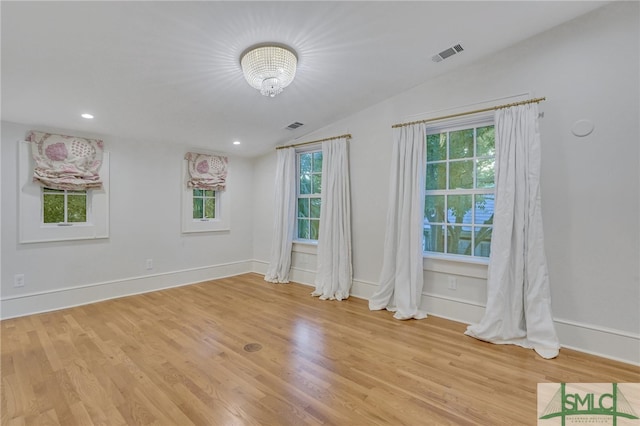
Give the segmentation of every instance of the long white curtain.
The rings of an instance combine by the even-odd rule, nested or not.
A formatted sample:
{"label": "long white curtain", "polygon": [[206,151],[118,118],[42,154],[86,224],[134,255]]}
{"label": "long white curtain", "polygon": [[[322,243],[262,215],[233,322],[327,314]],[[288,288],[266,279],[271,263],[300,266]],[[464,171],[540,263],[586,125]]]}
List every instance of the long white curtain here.
{"label": "long white curtain", "polygon": [[514,344],[527,348],[533,348],[542,358],[552,358],[558,355],[559,343],[552,319],[548,272],[544,250],[541,209],[540,176],[541,146],[538,125],[538,108],[536,103],[497,110],[495,114],[496,146],[494,224],[488,273],[488,298],[485,313],[479,324],[469,326],[465,334],[486,341],[499,344]]}
{"label": "long white curtain", "polygon": [[323,163],[322,168],[322,177],[321,206],[317,255],[317,271],[315,283],[316,287],[312,295],[324,300],[341,300],[348,299],[352,281],[351,238],[351,221],[348,152],[347,142],[345,138],[322,142]]}
{"label": "long white curtain", "polygon": [[386,226],[384,254],[382,270],[379,282],[379,288],[369,301],[369,309],[374,310],[386,309],[395,312],[394,318],[402,320],[409,319],[422,319],[427,317],[427,313],[420,309],[420,304],[423,285],[423,254],[422,244],[424,209],[425,148],[426,138],[424,125],[419,124],[394,129],[394,136],[390,180],[389,203]]}
{"label": "long white curtain", "polygon": [[274,228],[269,268],[264,278],[267,281],[277,283],[288,283],[291,264],[291,258],[292,244],[295,230],[296,176],[296,154],[294,148],[277,149],[277,167],[275,183]]}

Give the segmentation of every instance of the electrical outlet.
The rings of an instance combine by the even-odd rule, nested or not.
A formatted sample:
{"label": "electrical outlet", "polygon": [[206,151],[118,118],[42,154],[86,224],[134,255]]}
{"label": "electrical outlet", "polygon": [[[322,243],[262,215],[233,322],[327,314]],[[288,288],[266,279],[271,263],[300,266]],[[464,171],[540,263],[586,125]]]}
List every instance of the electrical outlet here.
{"label": "electrical outlet", "polygon": [[146,269],[148,270],[152,270],[153,268],[153,259],[146,259]]}
{"label": "electrical outlet", "polygon": [[14,287],[24,287],[25,281],[25,279],[24,274],[15,274],[14,277]]}
{"label": "electrical outlet", "polygon": [[453,290],[457,290],[457,278],[452,276],[449,276],[448,279],[448,289]]}

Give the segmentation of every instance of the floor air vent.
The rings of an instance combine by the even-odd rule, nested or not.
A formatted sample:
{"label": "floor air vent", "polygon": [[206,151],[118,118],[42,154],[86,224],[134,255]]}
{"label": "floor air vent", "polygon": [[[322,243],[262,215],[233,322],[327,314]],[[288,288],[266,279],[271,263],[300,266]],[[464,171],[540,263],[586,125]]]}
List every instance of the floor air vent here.
{"label": "floor air vent", "polygon": [[439,62],[443,60],[464,50],[460,43],[455,45],[445,50],[444,50],[438,54],[433,56],[432,58],[433,62]]}
{"label": "floor air vent", "polygon": [[290,130],[294,130],[302,126],[304,124],[299,122],[294,122],[286,127],[286,129]]}

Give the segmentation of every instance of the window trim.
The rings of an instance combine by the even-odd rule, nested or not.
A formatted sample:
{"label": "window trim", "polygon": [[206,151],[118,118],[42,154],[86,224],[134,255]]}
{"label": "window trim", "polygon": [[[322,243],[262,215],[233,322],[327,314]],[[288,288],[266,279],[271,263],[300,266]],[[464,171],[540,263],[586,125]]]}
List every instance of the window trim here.
{"label": "window trim", "polygon": [[109,238],[109,152],[105,151],[103,155],[103,161],[100,171],[100,175],[103,182],[103,189],[87,189],[87,222],[71,222],[67,224],[43,224],[43,202],[41,185],[32,181],[34,165],[30,150],[30,141],[20,141],[18,152],[18,171],[19,175],[18,186],[18,212],[18,226],[19,230],[18,239],[20,244]]}
{"label": "window trim", "polygon": [[[494,112],[490,111],[477,115],[454,118],[433,124],[426,125],[425,132],[425,156],[426,156],[426,136],[444,131],[451,132],[467,129],[471,127],[475,128],[482,127],[489,125],[495,125]],[[480,266],[489,265],[489,257],[436,252],[427,251],[423,251],[423,258],[425,261],[425,265],[434,262],[442,262],[454,265],[454,262],[461,263],[476,264]],[[467,193],[476,194],[479,188],[475,187],[464,191],[466,196]],[[455,192],[450,192],[453,190],[434,190],[444,194],[451,195],[455,195]],[[425,188],[422,195],[427,196],[427,189]],[[478,159],[474,154],[473,159]],[[426,177],[426,166],[425,168],[425,179]],[[425,167],[427,158],[425,157]],[[493,193],[495,195],[495,186]]]}

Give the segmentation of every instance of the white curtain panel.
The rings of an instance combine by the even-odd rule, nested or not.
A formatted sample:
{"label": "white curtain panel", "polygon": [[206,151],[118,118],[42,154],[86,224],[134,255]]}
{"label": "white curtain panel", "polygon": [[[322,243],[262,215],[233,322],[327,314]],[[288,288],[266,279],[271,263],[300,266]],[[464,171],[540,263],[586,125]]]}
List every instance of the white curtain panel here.
{"label": "white curtain panel", "polygon": [[312,295],[317,296],[322,300],[341,300],[348,299],[352,283],[351,227],[350,195],[348,149],[346,138],[341,138],[323,142],[322,147],[323,158],[322,173],[321,209],[317,253],[317,271],[315,283],[316,287]]}
{"label": "white curtain panel", "polygon": [[534,349],[542,358],[554,358],[559,354],[559,343],[552,319],[548,272],[544,249],[541,209],[540,178],[541,145],[538,127],[538,107],[536,103],[497,110],[495,114],[496,144],[495,191],[495,208],[490,260],[488,271],[488,298],[485,313],[479,324],[469,326],[465,334],[486,341],[498,344],[512,344]]}
{"label": "white curtain panel", "polygon": [[394,318],[402,320],[409,319],[422,319],[427,317],[427,313],[420,309],[421,296],[423,287],[423,249],[422,245],[424,210],[425,149],[426,137],[424,124],[394,128],[394,136],[390,177],[389,203],[386,226],[383,265],[379,283],[379,288],[369,300],[369,309],[374,310],[386,309],[395,312]]}
{"label": "white curtain panel", "polygon": [[277,166],[275,185],[274,229],[269,267],[264,277],[265,281],[276,283],[288,283],[291,264],[291,256],[295,227],[296,181],[296,154],[294,148],[277,149]]}

